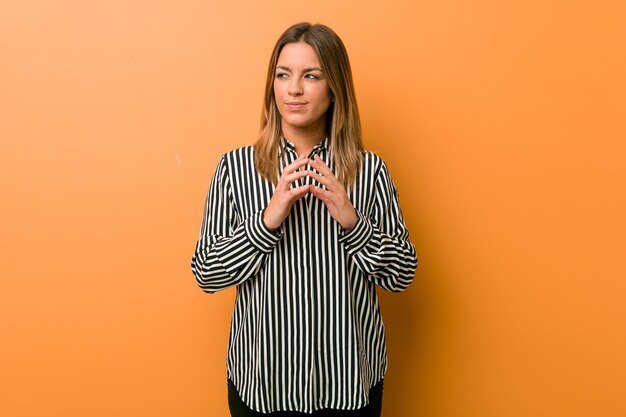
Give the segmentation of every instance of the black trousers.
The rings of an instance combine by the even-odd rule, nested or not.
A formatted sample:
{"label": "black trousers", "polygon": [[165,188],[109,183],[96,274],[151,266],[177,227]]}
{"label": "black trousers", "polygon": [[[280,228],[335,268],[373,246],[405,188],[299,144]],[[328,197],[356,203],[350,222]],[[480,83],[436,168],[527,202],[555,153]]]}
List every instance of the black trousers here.
{"label": "black trousers", "polygon": [[311,414],[289,411],[282,411],[266,414],[254,411],[245,404],[240,397],[232,381],[228,378],[228,400],[230,412],[232,417],[261,417],[265,416],[288,417],[380,417],[382,409],[382,400],[384,383],[383,379],[375,385],[370,391],[370,402],[363,408],[352,410],[340,410],[328,409],[318,410]]}

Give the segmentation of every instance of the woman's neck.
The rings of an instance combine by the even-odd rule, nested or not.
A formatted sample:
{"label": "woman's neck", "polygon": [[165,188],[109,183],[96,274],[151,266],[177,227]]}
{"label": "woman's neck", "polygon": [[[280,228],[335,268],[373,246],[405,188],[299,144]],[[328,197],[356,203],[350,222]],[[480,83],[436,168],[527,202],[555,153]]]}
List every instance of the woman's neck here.
{"label": "woman's neck", "polygon": [[289,129],[283,129],[282,135],[294,144],[296,152],[300,157],[302,154],[309,155],[313,148],[326,138],[325,128],[319,129],[295,129],[291,128]]}

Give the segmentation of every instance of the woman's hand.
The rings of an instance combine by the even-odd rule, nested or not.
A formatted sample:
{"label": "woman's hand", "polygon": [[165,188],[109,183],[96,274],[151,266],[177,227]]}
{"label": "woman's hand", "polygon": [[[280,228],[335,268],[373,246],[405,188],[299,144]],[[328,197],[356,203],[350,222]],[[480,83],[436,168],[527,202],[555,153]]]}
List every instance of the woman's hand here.
{"label": "woman's hand", "polygon": [[293,204],[302,197],[309,192],[310,185],[305,185],[298,187],[290,188],[291,184],[296,180],[308,175],[310,171],[304,169],[300,171],[296,172],[296,170],[307,165],[309,160],[304,154],[285,168],[282,173],[275,188],[274,193],[270,201],[263,214],[263,220],[266,226],[271,230],[277,229],[288,215]]}
{"label": "woman's hand", "polygon": [[329,168],[318,155],[315,155],[313,160],[309,164],[322,174],[321,175],[313,171],[309,171],[310,176],[326,187],[326,190],[313,185],[310,186],[310,191],[325,204],[330,214],[343,228],[348,230],[354,227],[358,219],[357,213],[352,205],[342,184],[338,181]]}

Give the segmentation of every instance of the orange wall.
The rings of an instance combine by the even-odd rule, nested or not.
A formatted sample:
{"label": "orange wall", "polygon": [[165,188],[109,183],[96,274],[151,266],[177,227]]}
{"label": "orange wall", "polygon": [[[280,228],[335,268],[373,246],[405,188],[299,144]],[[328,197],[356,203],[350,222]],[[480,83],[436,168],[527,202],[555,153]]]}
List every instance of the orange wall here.
{"label": "orange wall", "polygon": [[626,415],[626,307],[626,197],[624,3],[521,0],[512,3],[479,0],[354,2],[212,1],[5,1],[0,8],[0,244],[0,416],[226,416],[225,354],[234,289],[208,296],[196,286],[189,264],[199,229],[206,190],[220,154],[251,142],[256,137],[267,60],[275,40],[288,25],[303,20],[327,23],[343,37],[351,56],[367,146],[388,161],[421,263],[413,285],[405,294],[380,294],[388,332],[390,368],[386,381],[385,416],[441,417],[614,417]]}

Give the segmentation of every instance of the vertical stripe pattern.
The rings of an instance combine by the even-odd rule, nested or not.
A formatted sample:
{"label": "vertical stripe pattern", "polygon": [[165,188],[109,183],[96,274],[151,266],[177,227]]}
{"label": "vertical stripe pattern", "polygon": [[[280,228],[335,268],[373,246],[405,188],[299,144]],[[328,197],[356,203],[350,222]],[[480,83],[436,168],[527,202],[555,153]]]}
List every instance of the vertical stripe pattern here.
{"label": "vertical stripe pattern", "polygon": [[[191,264],[197,283],[206,292],[210,294],[236,285],[236,297],[230,332],[227,359],[228,377],[232,380],[242,399],[250,408],[263,413],[288,410],[309,413],[322,408],[357,409],[367,405],[369,389],[384,376],[387,366],[384,326],[376,293],[376,286],[395,293],[406,289],[412,281],[417,265],[417,258],[402,216],[396,188],[382,159],[368,150],[349,197],[358,215],[357,225],[346,231],[331,217],[323,203],[310,193],[297,201],[279,229],[271,231],[262,222],[263,211],[274,193],[274,186],[256,173],[253,159],[254,147],[248,146],[234,150],[222,156],[211,181],[206,201],[201,229]],[[317,153],[334,173],[334,162],[326,139],[312,149],[310,158]],[[293,143],[282,138],[281,169],[298,158]],[[305,182],[325,187],[308,176],[296,181],[295,187]]]}

